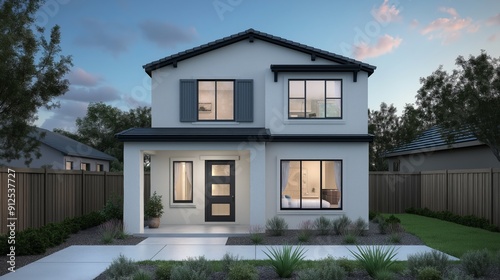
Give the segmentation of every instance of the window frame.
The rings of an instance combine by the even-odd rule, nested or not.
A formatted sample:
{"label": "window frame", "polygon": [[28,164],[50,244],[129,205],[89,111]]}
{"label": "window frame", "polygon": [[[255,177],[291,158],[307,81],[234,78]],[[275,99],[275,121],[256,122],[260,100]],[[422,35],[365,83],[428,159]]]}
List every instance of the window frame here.
{"label": "window frame", "polygon": [[96,171],[99,172],[103,172],[104,170],[104,164],[96,164]]}
{"label": "window frame", "polygon": [[[288,80],[288,92],[287,99],[288,101],[287,105],[288,109],[287,115],[289,120],[343,120],[343,79],[303,79],[293,78]],[[325,117],[316,117],[312,118],[310,117],[306,117],[307,105],[307,81],[324,81],[324,111]],[[293,99],[290,95],[290,81],[304,81],[304,98],[296,98],[295,96]],[[304,117],[291,117],[290,106],[290,100],[304,100]],[[328,100],[340,100],[340,117],[327,117],[327,110]],[[327,81],[336,81],[340,82],[340,97],[331,98],[327,97]]]}
{"label": "window frame", "polygon": [[[87,162],[80,162],[80,170],[87,171],[91,171],[91,164]],[[88,165],[88,169],[82,169],[82,168],[85,164],[86,168]]]}
{"label": "window frame", "polygon": [[[193,182],[194,176],[194,163],[191,159],[191,161],[185,160],[173,160],[172,163],[172,203],[175,204],[192,204],[194,200],[194,180]],[[175,173],[175,164],[178,163],[190,163],[191,165],[191,199],[189,200],[176,200],[175,195],[175,178],[176,180]]]}
{"label": "window frame", "polygon": [[[343,211],[343,172],[344,164],[342,159],[280,159],[279,164],[279,178],[280,178],[278,187],[279,191],[278,200],[279,198],[279,211]],[[302,173],[303,175],[302,162],[306,161],[320,161],[320,187],[319,208],[302,208],[302,201],[304,197],[302,193]],[[282,165],[284,161],[292,162],[293,161],[300,161],[300,177],[299,181],[300,199],[300,207],[296,208],[288,207],[283,207],[282,191],[283,178],[282,169]],[[323,208],[321,201],[323,200],[323,193],[322,195],[323,187],[323,171],[321,167],[323,162],[327,161],[336,162],[334,161],[340,162],[340,186],[341,187],[337,186],[340,193],[340,200],[339,207],[335,208]]]}
{"label": "window frame", "polygon": [[[236,122],[236,91],[235,93],[236,87],[236,79],[196,79],[196,107],[197,105],[196,113],[197,111],[196,120],[198,122]],[[232,101],[233,109],[233,114],[232,119],[228,119],[218,120],[217,117],[217,82],[232,82],[233,86],[233,103]],[[215,82],[215,101],[213,106],[214,114],[215,119],[200,119],[199,110],[200,102],[199,97],[200,91],[199,82]]]}
{"label": "window frame", "polygon": [[[67,161],[69,160],[65,161],[65,170],[74,170],[74,162],[72,161]],[[68,162],[70,165],[70,169],[68,169]]]}

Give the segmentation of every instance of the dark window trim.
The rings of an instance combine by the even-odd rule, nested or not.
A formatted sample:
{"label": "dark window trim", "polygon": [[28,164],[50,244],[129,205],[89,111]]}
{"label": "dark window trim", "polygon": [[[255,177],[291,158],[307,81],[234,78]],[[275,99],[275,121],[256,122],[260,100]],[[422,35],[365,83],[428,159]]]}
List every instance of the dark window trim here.
{"label": "dark window trim", "polygon": [[[292,211],[296,210],[305,211],[316,211],[320,210],[333,211],[338,211],[343,210],[343,206],[344,200],[342,199],[343,193],[343,159],[281,159],[279,169],[280,167],[280,185],[279,183],[280,193],[282,192],[281,188],[283,179],[282,176],[282,161],[300,161],[300,184],[299,188],[300,192],[300,208],[283,208],[282,202],[281,195],[279,196],[280,210],[283,211]],[[320,208],[302,208],[302,161],[320,161],[320,201],[322,200],[322,189],[323,191],[322,184],[323,177],[322,170],[322,161],[341,161],[340,174],[340,179],[341,183],[340,190],[341,200],[340,204],[338,208],[323,208],[321,202],[320,204]]]}
{"label": "dark window trim", "polygon": [[[298,120],[296,119],[303,120],[303,119],[310,120],[343,120],[343,79],[288,79],[288,120]],[[325,117],[321,118],[309,118],[305,117],[307,104],[307,81],[324,81],[324,97],[325,102],[324,107]],[[296,117],[290,118],[290,99],[304,99],[304,117]],[[290,98],[290,81],[304,81],[304,98]],[[327,81],[340,81],[340,87],[341,91],[340,94],[340,98],[327,98],[327,90],[326,92]],[[326,117],[327,113],[327,99],[336,100],[340,100],[340,117]]]}
{"label": "dark window trim", "polygon": [[[82,162],[81,160],[80,165],[80,170],[89,171],[91,170],[91,164],[87,162]],[[88,169],[82,169],[82,165],[85,165],[87,167],[88,165]]]}
{"label": "dark window trim", "polygon": [[[235,88],[236,80],[234,79],[198,79],[196,80],[197,86],[197,91],[196,95],[197,103],[196,101],[197,107],[197,122],[235,122],[236,118],[236,111],[235,113],[236,103],[235,105],[236,95]],[[229,81],[233,82],[233,118],[231,119],[217,120],[217,82],[227,82]],[[211,120],[200,120],[199,116],[198,107],[200,102],[199,99],[199,82],[215,82],[215,102],[214,107],[215,119]]]}
{"label": "dark window trim", "polygon": [[[172,186],[172,202],[175,203],[193,203],[194,191],[193,176],[194,170],[194,165],[193,161],[173,161],[172,166],[172,179],[173,177]],[[178,163],[191,163],[191,189],[192,187],[191,194],[191,199],[189,200],[176,200],[175,195],[175,164]]]}

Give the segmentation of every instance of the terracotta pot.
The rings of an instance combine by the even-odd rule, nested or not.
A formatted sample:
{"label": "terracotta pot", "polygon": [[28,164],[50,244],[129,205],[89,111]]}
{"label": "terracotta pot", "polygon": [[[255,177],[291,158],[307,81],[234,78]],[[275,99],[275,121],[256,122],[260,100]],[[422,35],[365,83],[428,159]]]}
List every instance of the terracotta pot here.
{"label": "terracotta pot", "polygon": [[148,224],[149,228],[158,228],[160,224],[160,219],[159,217],[155,217],[153,218],[149,218],[149,220]]}

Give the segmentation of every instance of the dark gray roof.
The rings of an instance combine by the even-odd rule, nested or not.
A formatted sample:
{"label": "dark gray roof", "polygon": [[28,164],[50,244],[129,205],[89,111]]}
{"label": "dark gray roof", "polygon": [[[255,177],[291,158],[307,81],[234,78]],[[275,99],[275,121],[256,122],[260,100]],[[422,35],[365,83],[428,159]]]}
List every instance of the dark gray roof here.
{"label": "dark gray roof", "polygon": [[116,158],[105,153],[95,149],[87,145],[65,136],[42,128],[36,128],[38,133],[45,133],[45,136],[42,138],[38,137],[38,140],[42,143],[68,156],[82,157],[102,160],[111,161],[116,160]]}
{"label": "dark gray roof", "polygon": [[470,133],[458,133],[454,140],[454,142],[449,144],[447,142],[442,136],[442,129],[438,126],[434,126],[429,129],[425,131],[418,137],[416,139],[409,143],[396,148],[386,154],[385,157],[399,156],[401,155],[413,153],[424,152],[431,150],[444,149],[448,149],[451,145],[455,147],[460,146],[464,146],[481,145],[477,138]]}
{"label": "dark gray roof", "polygon": [[180,142],[184,141],[195,142],[229,142],[246,141],[269,142],[371,142],[374,136],[368,134],[358,135],[339,135],[335,134],[331,135],[296,135],[272,135],[269,129],[260,127],[252,128],[168,128],[163,127],[159,128],[133,128],[120,132],[114,136],[119,140],[125,142]]}
{"label": "dark gray roof", "polygon": [[377,67],[350,58],[326,51],[285,39],[252,29],[247,30],[197,47],[184,51],[180,52],[152,62],[145,65],[143,67],[148,75],[151,76],[151,71],[170,65],[176,66],[178,62],[222,47],[247,39],[251,41],[257,39],[269,42],[278,45],[309,54],[313,57],[318,57],[342,64],[352,64],[359,65],[360,70],[366,71],[370,76]]}

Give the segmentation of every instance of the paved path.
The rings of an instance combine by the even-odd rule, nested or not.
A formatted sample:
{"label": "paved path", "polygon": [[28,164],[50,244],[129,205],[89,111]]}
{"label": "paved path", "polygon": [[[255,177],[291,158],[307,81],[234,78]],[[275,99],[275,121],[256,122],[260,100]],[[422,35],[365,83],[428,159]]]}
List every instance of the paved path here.
{"label": "paved path", "polygon": [[[135,261],[148,260],[183,260],[189,257],[205,256],[208,260],[220,260],[227,251],[244,259],[268,259],[264,252],[270,247],[280,247],[278,246],[251,245],[241,246],[225,246],[227,238],[219,237],[195,238],[151,237],[134,246],[115,246],[111,245],[91,246],[71,246],[50,255],[8,274],[0,277],[3,280],[24,280],[33,279],[42,280],[65,279],[70,280],[74,279],[89,280],[93,279],[103,272],[120,254]],[[355,245],[334,245],[330,246],[320,245],[308,245],[304,247],[306,251],[306,259],[316,260],[331,256],[335,258],[342,258],[355,259],[348,250],[357,250]],[[430,247],[418,245],[408,245],[404,246],[397,246],[397,260],[406,260],[409,254],[432,251]],[[450,256],[453,261],[457,259]]]}

